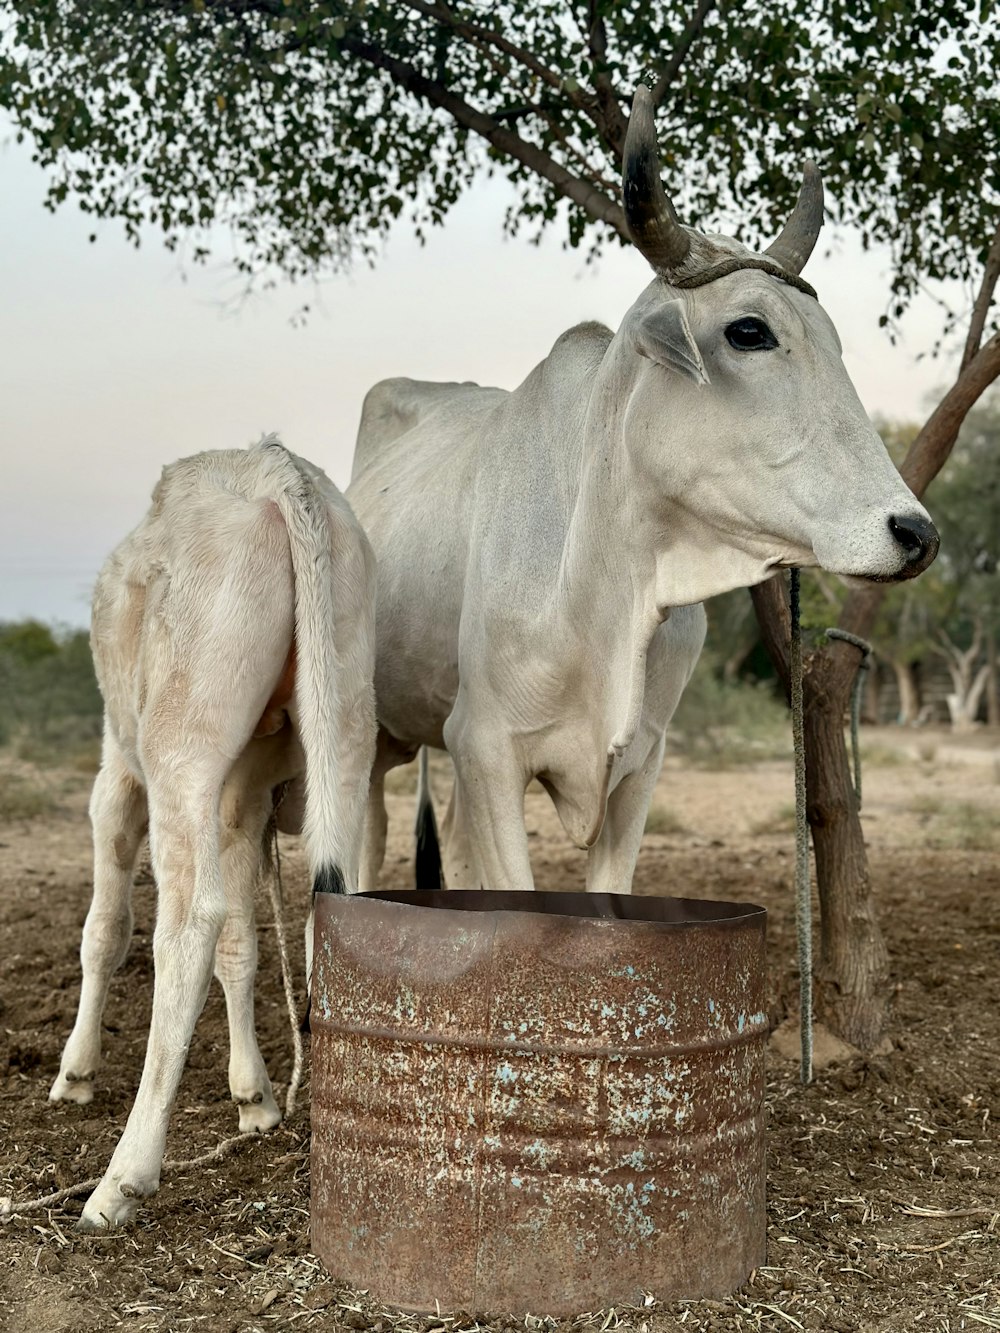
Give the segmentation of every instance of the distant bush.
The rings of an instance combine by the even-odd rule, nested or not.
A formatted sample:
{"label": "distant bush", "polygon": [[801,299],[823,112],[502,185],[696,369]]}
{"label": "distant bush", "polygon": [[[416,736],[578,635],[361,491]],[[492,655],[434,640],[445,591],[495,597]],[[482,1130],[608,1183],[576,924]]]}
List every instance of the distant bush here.
{"label": "distant bush", "polygon": [[58,806],[56,800],[50,789],[35,779],[24,775],[0,771],[0,822],[26,821],[52,814]]}
{"label": "distant bush", "polygon": [[83,756],[93,754],[95,742],[101,735],[102,703],[94,673],[87,631],[47,626],[35,620],[0,623],[0,744],[13,746],[21,756],[37,762],[81,764]]}
{"label": "distant bush", "polygon": [[756,836],[776,834],[785,835],[795,832],[797,816],[796,806],[792,803],[786,803],[775,809],[767,818],[757,822],[750,831]]}
{"label": "distant bush", "polygon": [[689,832],[677,816],[667,807],[659,803],[655,803],[648,809],[645,825],[645,833],[660,836],[681,835]]}
{"label": "distant bush", "polygon": [[681,700],[668,732],[668,748],[703,766],[721,768],[768,759],[785,758],[791,753],[791,734],[788,710],[770,682],[725,681],[711,655],[706,653],[702,658]]}
{"label": "distant bush", "polygon": [[936,848],[989,851],[1000,847],[1000,827],[992,810],[966,802],[949,802],[925,794],[909,801],[909,808],[920,817],[925,827],[928,845]]}

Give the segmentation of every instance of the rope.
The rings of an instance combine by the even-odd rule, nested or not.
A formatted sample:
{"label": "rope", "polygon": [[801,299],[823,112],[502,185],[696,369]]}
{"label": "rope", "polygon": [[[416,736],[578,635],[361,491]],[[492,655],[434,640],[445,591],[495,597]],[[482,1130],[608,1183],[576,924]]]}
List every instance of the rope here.
{"label": "rope", "polygon": [[[304,1060],[303,1044],[296,1013],[294,994],[292,987],[282,907],[282,885],[277,827],[273,824],[274,875],[268,876],[268,887],[279,949],[283,985],[290,1022],[294,1055],[292,1073],[286,1095],[285,1120],[289,1120],[295,1109],[297,1093],[301,1082]],[[12,1216],[42,1211],[56,1206],[73,1197],[90,1193],[99,1184],[102,1177],[96,1177],[31,1200],[16,1202],[10,1197],[0,1198],[0,1219],[6,1220]],[[241,1133],[221,1140],[215,1147],[192,1159],[163,1161],[160,1178],[178,1174],[221,1160],[229,1155],[240,1145],[257,1136]]]}
{"label": "rope", "polygon": [[283,986],[292,1037],[293,1053],[293,1069],[286,1094],[285,1109],[285,1119],[289,1120],[294,1111],[298,1089],[301,1081],[304,1059],[303,1044],[291,980],[282,906],[283,894],[277,824],[273,823],[273,835],[274,875],[268,877],[268,887],[279,950]]}
{"label": "rope", "polygon": [[800,612],[800,573],[794,567],[790,572],[790,604],[791,626],[790,661],[790,684],[793,739],[796,818],[796,855],[795,874],[796,928],[800,977],[800,1008],[801,1080],[804,1085],[812,1081],[813,1047],[812,942],[811,893],[807,813],[803,702],[803,669]]}
{"label": "rope", "polygon": [[798,276],[788,272],[772,261],[763,257],[749,256],[732,256],[686,277],[677,277],[668,274],[663,276],[669,285],[678,289],[690,289],[697,288],[738,271],[750,269],[764,272],[807,294],[814,299],[818,299],[815,289],[807,282]]}
{"label": "rope", "polygon": [[[0,1218],[5,1219],[15,1215],[43,1211],[73,1197],[88,1194],[100,1183],[102,1177],[96,1177],[28,1201],[17,1202],[8,1197],[0,1199]],[[222,1140],[215,1147],[192,1159],[163,1161],[161,1172],[161,1179],[173,1174],[180,1174],[222,1159],[231,1154],[236,1147],[255,1137],[254,1135],[241,1133]]]}
{"label": "rope", "polygon": [[873,652],[871,644],[865,640],[849,632],[835,628],[826,630],[827,638],[845,642],[857,648],[862,655],[852,688],[851,701],[851,732],[853,783],[859,812],[862,806],[862,773],[859,738],[861,705],[864,678],[862,672],[869,669]]}

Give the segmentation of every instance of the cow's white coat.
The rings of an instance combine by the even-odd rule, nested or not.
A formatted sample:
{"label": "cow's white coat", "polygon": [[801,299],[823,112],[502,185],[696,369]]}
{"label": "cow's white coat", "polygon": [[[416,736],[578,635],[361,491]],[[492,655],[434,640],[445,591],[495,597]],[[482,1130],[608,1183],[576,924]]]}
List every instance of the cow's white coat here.
{"label": "cow's white coat", "polygon": [[101,1052],[101,1018],[111,976],[124,958],[132,929],[131,892],[135,860],[146,823],[159,897],[154,941],[155,989],[148,1049],[140,1086],[122,1138],[81,1219],[84,1229],[123,1224],[159,1182],[167,1124],[192,1032],[214,969],[225,990],[230,1028],[229,1083],[242,1131],[267,1130],[281,1119],[253,1029],[253,988],[256,964],[254,897],[265,830],[279,784],[305,785],[305,803],[294,790],[278,818],[304,806],[303,830],[312,871],[337,868],[349,889],[356,889],[365,803],[374,748],[374,565],[369,545],[342,496],[323,474],[270,438],[248,451],[217,451],[185,459],[165,469],[147,517],[110,557],[99,577],[94,597],[92,647],[105,705],[104,752],[91,803],[95,862],[94,894],[82,943],[83,984],[79,1012],[50,1095],[53,1100],[90,1101]]}
{"label": "cow's white coat", "polygon": [[[588,851],[587,888],[628,892],[669,719],[699,655],[705,631],[702,599],[767,579],[783,566],[817,566],[862,579],[892,579],[905,573],[908,557],[889,529],[890,517],[929,520],[894,468],[845,371],[834,326],[815,299],[767,273],[741,269],[704,286],[682,291],[660,275],[643,291],[615,333],[592,323],[571,329],[515,391],[394,379],[377,384],[365,401],[349,498],[373,545],[379,566],[376,690],[381,727],[361,885],[373,888],[384,851],[381,774],[425,744],[448,748],[458,776],[443,830],[447,885],[531,889],[533,885],[523,815],[523,790],[533,776],[547,786],[570,838]],[[749,315],[765,321],[779,342],[771,351],[736,352],[724,336],[727,325]],[[705,249],[715,258],[748,253],[729,238],[713,237]]]}

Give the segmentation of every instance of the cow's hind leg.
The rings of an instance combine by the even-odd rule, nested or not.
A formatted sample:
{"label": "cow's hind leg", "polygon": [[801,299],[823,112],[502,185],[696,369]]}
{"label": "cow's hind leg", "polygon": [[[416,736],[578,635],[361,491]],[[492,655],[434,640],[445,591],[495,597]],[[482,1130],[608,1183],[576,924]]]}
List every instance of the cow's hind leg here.
{"label": "cow's hind leg", "polygon": [[240,1132],[265,1132],[279,1123],[281,1116],[256,1038],[254,1011],[254,986],[257,962],[257,945],[254,902],[259,875],[263,838],[272,803],[269,786],[259,785],[257,790],[245,790],[234,773],[222,797],[222,873],[228,913],[215,950],[215,974],[223,987],[226,999],[230,1038],[229,1083],[231,1095],[239,1110]]}
{"label": "cow's hind leg", "polygon": [[105,737],[101,769],[96,779],[90,804],[94,853],[94,889],[81,943],[82,985],[76,1021],[63,1051],[59,1073],[48,1096],[53,1101],[64,1100],[84,1104],[92,1101],[94,1077],[101,1058],[101,1023],[111,978],[125,958],[133,927],[131,899],[135,861],[146,824],[145,791],[128,768],[110,732]]}
{"label": "cow's hind leg", "polygon": [[375,758],[370,778],[369,795],[366,811],[359,880],[360,892],[371,892],[377,890],[380,871],[384,861],[387,832],[387,815],[385,803],[385,774],[396,767],[410,762],[414,756],[414,748],[398,741],[381,727],[378,732]]}
{"label": "cow's hind leg", "polygon": [[366,810],[359,880],[360,892],[374,892],[378,886],[379,873],[384,861],[388,827],[384,785],[385,771],[376,766],[372,773]]}

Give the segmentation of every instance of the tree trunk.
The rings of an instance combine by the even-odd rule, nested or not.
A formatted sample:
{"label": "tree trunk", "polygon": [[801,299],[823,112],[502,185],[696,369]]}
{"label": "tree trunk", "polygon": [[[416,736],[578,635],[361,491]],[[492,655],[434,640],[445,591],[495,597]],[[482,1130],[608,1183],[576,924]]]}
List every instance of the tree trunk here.
{"label": "tree trunk", "polygon": [[821,916],[820,956],[816,974],[816,1009],[828,1026],[862,1049],[872,1049],[883,1036],[888,1020],[889,962],[872,895],[867,855],[848,763],[843,724],[843,703],[836,702],[842,688],[834,679],[828,692],[823,682],[831,674],[822,652],[811,657],[805,717],[806,749],[811,761],[807,770],[807,806],[814,847]]}
{"label": "tree trunk", "polygon": [[[816,858],[816,873],[821,915],[819,960],[816,972],[816,1014],[837,1034],[860,1049],[872,1050],[885,1034],[889,1011],[888,954],[873,900],[866,852],[845,741],[844,720],[860,658],[859,650],[842,641],[834,641],[805,657],[803,685],[805,746],[807,765],[807,812]],[[773,580],[751,590],[764,642],[787,691],[789,684],[787,648],[790,624],[784,581]],[[879,586],[853,591],[841,620],[842,627],[863,637],[871,632],[884,591]]]}
{"label": "tree trunk", "polygon": [[971,681],[953,670],[952,674],[955,691],[946,697],[953,731],[963,733],[974,730],[978,724],[977,718],[985,687],[988,681],[989,669],[988,665],[983,665]]}
{"label": "tree trunk", "polygon": [[903,725],[915,725],[920,712],[920,703],[919,692],[912,664],[906,661],[894,661],[890,662],[895,675],[899,694],[898,722]]}
{"label": "tree trunk", "polygon": [[980,703],[989,675],[988,663],[977,668],[976,664],[981,650],[983,639],[983,628],[981,622],[977,620],[972,644],[965,650],[955,645],[944,630],[938,631],[943,648],[937,650],[946,658],[946,664],[952,680],[953,692],[948,695],[946,700],[953,730],[963,732],[971,730],[975,725]]}
{"label": "tree trunk", "polygon": [[990,727],[1000,727],[1000,679],[998,679],[998,665],[996,635],[992,627],[987,636],[987,667],[988,675],[986,687],[987,707],[987,722]]}

